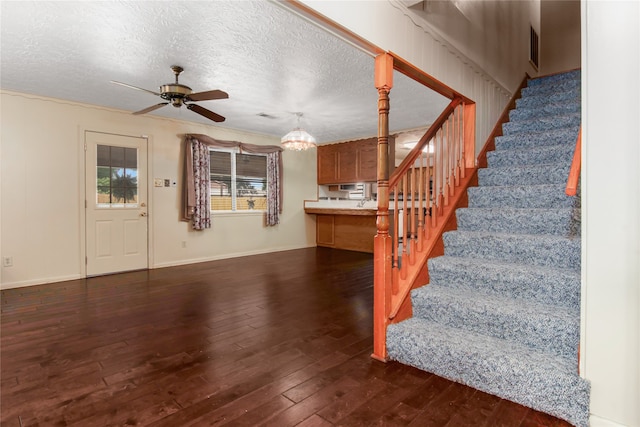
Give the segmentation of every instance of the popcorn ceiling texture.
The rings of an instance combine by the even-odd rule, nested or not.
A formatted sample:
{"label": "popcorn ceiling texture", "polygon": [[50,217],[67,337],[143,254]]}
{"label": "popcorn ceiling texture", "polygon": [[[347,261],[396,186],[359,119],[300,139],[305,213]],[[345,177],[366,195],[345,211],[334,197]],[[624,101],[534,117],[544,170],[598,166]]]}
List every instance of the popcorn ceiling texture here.
{"label": "popcorn ceiling texture", "polygon": [[577,374],[580,321],[580,197],[566,197],[564,190],[580,121],[580,71],[574,71],[530,81],[504,129],[504,135],[496,139],[496,150],[487,154],[488,168],[479,170],[479,186],[469,189],[469,207],[457,210],[458,229],[444,234],[445,255],[428,260],[430,283],[412,291],[413,318],[387,327],[387,344],[390,358],[562,418],[577,426],[588,426],[590,384]]}

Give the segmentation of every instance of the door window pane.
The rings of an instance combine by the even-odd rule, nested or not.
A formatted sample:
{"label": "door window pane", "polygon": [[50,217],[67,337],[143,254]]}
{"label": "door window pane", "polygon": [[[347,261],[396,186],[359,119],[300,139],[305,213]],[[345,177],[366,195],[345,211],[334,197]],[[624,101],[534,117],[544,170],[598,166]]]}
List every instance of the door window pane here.
{"label": "door window pane", "polygon": [[107,208],[117,207],[132,208],[137,208],[138,204],[138,192],[137,149],[113,146],[97,145],[97,156],[96,187],[97,189],[96,200],[98,207]]}

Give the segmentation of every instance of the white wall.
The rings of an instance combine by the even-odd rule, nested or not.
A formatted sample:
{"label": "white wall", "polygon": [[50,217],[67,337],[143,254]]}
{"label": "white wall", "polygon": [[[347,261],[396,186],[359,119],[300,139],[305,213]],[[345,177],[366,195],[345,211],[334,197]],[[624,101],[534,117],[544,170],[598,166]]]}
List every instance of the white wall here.
{"label": "white wall", "polygon": [[582,1],[582,70],[583,160],[582,183],[583,249],[582,263],[583,273],[583,373],[592,383],[591,406],[593,427],[609,425],[640,426],[640,133],[638,125],[640,118],[640,30],[640,2]]}
{"label": "white wall", "polygon": [[477,103],[476,140],[476,154],[480,151],[511,95],[528,72],[532,77],[537,73],[528,62],[529,31],[530,25],[539,26],[539,5],[537,1],[467,1],[469,18],[461,17],[458,11],[450,12],[436,16],[415,8],[408,8],[400,0],[368,1],[331,1],[303,0],[302,2],[384,50],[393,52],[471,99]]}
{"label": "white wall", "polygon": [[[214,215],[211,229],[200,232],[191,231],[189,223],[179,221],[180,184],[182,160],[180,156],[181,133],[203,133],[219,139],[236,140],[249,143],[279,145],[279,139],[183,121],[145,116],[134,116],[126,112],[2,91],[0,119],[2,148],[1,169],[1,257],[13,257],[13,267],[2,267],[1,288],[22,286],[84,277],[84,237],[83,180],[84,154],[81,148],[84,130],[139,136],[148,134],[150,142],[149,163],[149,204],[150,268],[159,267],[259,253],[315,246],[315,224],[313,216],[304,215],[303,199],[316,199],[316,150],[298,153],[284,152],[284,204],[280,225],[273,227],[264,227],[262,214]],[[152,184],[154,177],[179,179],[177,188],[155,188]],[[182,240],[186,242],[186,248],[181,247]]]}
{"label": "white wall", "polygon": [[540,75],[551,74],[581,67],[581,30],[580,0],[543,0],[540,5],[541,13],[540,52]]}

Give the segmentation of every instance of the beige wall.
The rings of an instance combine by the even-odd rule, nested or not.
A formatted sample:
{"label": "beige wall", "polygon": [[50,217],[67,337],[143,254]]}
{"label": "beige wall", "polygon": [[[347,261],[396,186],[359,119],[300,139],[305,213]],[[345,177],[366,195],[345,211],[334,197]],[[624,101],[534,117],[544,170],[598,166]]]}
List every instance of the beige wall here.
{"label": "beige wall", "polygon": [[[280,224],[275,227],[264,227],[262,214],[215,215],[212,220],[212,229],[201,232],[190,231],[189,224],[179,221],[180,180],[181,176],[180,135],[186,133],[203,133],[219,139],[236,140],[257,144],[279,144],[278,138],[227,130],[223,128],[149,116],[134,116],[126,112],[2,91],[1,96],[1,251],[3,257],[13,256],[13,266],[2,269],[1,283],[4,288],[84,277],[84,216],[83,201],[84,153],[81,147],[85,130],[149,137],[149,215],[150,267],[167,266],[265,252],[315,246],[315,220],[303,212],[303,200],[316,198],[316,152],[284,152],[284,208]],[[153,177],[179,180],[176,188],[154,188]],[[184,240],[187,248],[181,248]]]}
{"label": "beige wall", "polygon": [[580,68],[581,64],[580,17],[580,0],[543,0],[540,5],[541,13],[540,54],[540,74],[545,75]]}

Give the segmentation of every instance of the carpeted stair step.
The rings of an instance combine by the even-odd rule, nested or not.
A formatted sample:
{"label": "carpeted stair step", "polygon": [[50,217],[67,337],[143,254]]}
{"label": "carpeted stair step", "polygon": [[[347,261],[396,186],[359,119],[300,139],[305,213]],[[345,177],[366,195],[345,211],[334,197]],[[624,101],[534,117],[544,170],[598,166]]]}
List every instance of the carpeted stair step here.
{"label": "carpeted stair step", "polygon": [[495,151],[504,150],[534,148],[548,146],[553,146],[567,144],[574,148],[580,124],[576,124],[575,126],[564,128],[541,131],[526,132],[510,135],[503,135],[495,139]]}
{"label": "carpeted stair step", "polygon": [[414,317],[397,324],[389,325],[387,331],[387,345],[389,358],[521,404],[566,420],[579,427],[587,427],[589,414],[589,383],[578,375],[575,359],[561,357],[516,343]]}
{"label": "carpeted stair step", "polygon": [[540,117],[545,117],[580,113],[581,109],[581,106],[579,102],[569,103],[571,102],[547,103],[538,107],[522,107],[510,111],[509,116],[509,121],[524,121]]}
{"label": "carpeted stair step", "polygon": [[557,184],[523,185],[487,186],[472,187],[468,188],[468,206],[476,208],[491,208],[495,207],[518,208],[580,207],[580,198],[570,197],[565,194],[566,183],[559,183]]}
{"label": "carpeted stair step", "polygon": [[579,90],[574,90],[576,91],[556,92],[524,97],[516,100],[516,109],[529,108],[527,109],[538,108],[551,103],[563,103],[580,104],[581,100],[581,94]]}
{"label": "carpeted stair step", "polygon": [[578,69],[570,71],[546,76],[540,78],[530,79],[528,82],[528,87],[540,86],[551,85],[555,85],[565,81],[575,81],[580,82],[581,78],[581,70]]}
{"label": "carpeted stair step", "polygon": [[497,233],[524,234],[551,235],[573,237],[580,235],[580,210],[572,208],[461,208],[456,210],[457,230],[493,232]]}
{"label": "carpeted stair step", "polygon": [[532,84],[534,80],[529,80],[526,87],[521,91],[521,97],[526,97],[544,95],[567,92],[581,92],[581,82],[578,80],[570,80],[559,82],[543,84]]}
{"label": "carpeted stair step", "polygon": [[470,292],[479,292],[489,295],[509,295],[513,298],[523,300],[533,299],[539,303],[566,307],[575,310],[579,310],[580,304],[580,272],[572,269],[542,268],[535,266],[472,258],[463,258],[446,255],[429,259],[428,263],[430,286],[447,286]]}
{"label": "carpeted stair step", "polygon": [[581,122],[581,115],[577,113],[551,117],[540,117],[527,120],[523,120],[515,122],[508,122],[502,125],[504,135],[510,135],[527,132],[538,132],[570,127],[579,127]]}
{"label": "carpeted stair step", "polygon": [[528,167],[518,166],[478,169],[478,179],[480,186],[528,185],[547,184],[555,184],[566,183],[567,178],[570,167],[570,162],[550,164],[527,166]]}
{"label": "carpeted stair step", "polygon": [[493,295],[489,296],[451,287],[428,285],[413,290],[411,296],[413,311],[413,316],[452,327],[459,328],[510,341],[568,358],[577,358],[580,324],[578,310],[542,304],[532,301],[519,300],[505,296]]}
{"label": "carpeted stair step", "polygon": [[444,232],[443,237],[446,255],[460,257],[468,257],[541,266],[542,267],[580,269],[580,239],[555,236],[521,235],[513,234],[498,234],[489,232],[459,231]]}
{"label": "carpeted stair step", "polygon": [[496,167],[519,166],[554,163],[563,160],[571,162],[574,150],[573,144],[560,144],[560,145],[536,147],[530,148],[491,151],[487,153],[487,161],[489,168]]}

